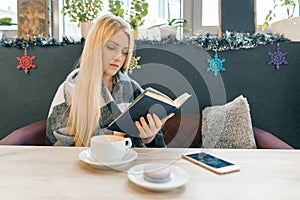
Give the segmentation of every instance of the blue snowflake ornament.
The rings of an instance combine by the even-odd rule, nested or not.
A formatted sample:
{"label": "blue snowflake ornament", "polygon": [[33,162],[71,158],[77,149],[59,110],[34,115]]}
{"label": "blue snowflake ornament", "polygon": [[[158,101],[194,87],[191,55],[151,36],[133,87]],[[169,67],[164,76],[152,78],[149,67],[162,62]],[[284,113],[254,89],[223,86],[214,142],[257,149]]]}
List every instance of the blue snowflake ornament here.
{"label": "blue snowflake ornament", "polygon": [[279,71],[280,65],[284,64],[287,65],[288,63],[286,59],[285,58],[286,54],[287,56],[287,52],[281,52],[279,46],[277,46],[277,50],[274,52],[268,52],[269,55],[271,60],[267,63],[270,65],[275,65],[275,69]]}
{"label": "blue snowflake ornament", "polygon": [[216,51],[213,59],[208,59],[209,67],[208,69],[207,67],[207,72],[212,71],[215,77],[216,76],[217,76],[220,71],[226,71],[224,67],[223,66],[224,61],[225,63],[225,58],[221,59],[220,60]]}

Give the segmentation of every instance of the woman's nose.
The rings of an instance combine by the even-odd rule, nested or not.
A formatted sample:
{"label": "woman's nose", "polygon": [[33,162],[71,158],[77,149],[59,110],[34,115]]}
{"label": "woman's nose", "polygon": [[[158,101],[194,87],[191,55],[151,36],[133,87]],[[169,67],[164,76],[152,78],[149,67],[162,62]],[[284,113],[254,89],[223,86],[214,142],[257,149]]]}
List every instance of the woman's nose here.
{"label": "woman's nose", "polygon": [[114,59],[117,60],[122,60],[122,53],[121,52],[116,54]]}

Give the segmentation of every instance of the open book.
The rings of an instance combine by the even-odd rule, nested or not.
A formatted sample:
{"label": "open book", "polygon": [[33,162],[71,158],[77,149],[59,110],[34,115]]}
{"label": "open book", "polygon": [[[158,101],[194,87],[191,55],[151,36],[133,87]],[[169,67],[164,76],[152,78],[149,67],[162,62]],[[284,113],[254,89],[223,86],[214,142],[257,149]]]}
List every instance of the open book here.
{"label": "open book", "polygon": [[169,97],[161,92],[150,87],[148,87],[133,101],[131,105],[112,122],[108,125],[108,129],[115,131],[123,132],[133,136],[138,137],[139,133],[137,127],[136,129],[135,121],[139,121],[140,117],[145,117],[148,113],[150,114],[154,113],[161,119],[165,117],[179,109],[182,105],[191,95],[187,93],[184,93],[175,99],[174,101]]}

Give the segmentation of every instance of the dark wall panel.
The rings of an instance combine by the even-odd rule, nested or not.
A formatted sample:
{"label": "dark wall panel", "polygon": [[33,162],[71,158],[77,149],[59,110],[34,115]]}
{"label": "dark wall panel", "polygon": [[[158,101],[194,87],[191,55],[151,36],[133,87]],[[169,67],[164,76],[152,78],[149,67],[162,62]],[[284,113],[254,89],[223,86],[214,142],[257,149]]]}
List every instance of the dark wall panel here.
{"label": "dark wall panel", "polygon": [[34,63],[37,67],[36,69],[30,69],[29,73],[25,74],[23,70],[16,69],[18,62],[16,59],[17,56],[22,56],[25,51],[21,49],[13,48],[0,47],[0,90],[1,94],[0,107],[0,130],[1,138],[5,135],[17,128],[42,119],[46,119],[48,112],[49,106],[59,84],[64,80],[66,76],[72,69],[75,62],[80,55],[82,46],[78,45],[70,46],[56,47],[34,47],[29,49],[28,52],[29,56],[36,56]]}
{"label": "dark wall panel", "polygon": [[222,32],[226,31],[227,30],[232,31],[247,32],[251,32],[251,33],[255,32],[254,15],[254,0],[222,0],[221,3],[221,16],[222,20],[221,25]]}

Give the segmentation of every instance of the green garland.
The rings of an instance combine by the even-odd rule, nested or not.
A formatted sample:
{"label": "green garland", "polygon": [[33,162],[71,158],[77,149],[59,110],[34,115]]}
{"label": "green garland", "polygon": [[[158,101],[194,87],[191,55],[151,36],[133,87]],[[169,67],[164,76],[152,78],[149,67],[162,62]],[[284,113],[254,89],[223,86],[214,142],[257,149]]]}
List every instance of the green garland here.
{"label": "green garland", "polygon": [[[247,49],[254,48],[259,45],[274,44],[282,42],[289,41],[283,35],[275,34],[276,35],[261,33],[249,33],[231,32],[227,31],[220,37],[215,36],[208,33],[204,35],[200,35],[191,37],[186,37],[182,40],[177,40],[175,35],[169,35],[169,37],[158,41],[150,40],[136,40],[136,45],[138,46],[146,43],[159,45],[170,44],[187,44],[192,45],[203,48],[207,50],[220,51],[230,50]],[[74,39],[64,36],[62,42],[60,42],[53,38],[47,38],[49,39],[34,37],[33,41],[30,39],[26,40],[22,38],[11,39],[5,38],[0,41],[0,45],[6,47],[26,48],[36,46],[41,46],[45,47],[52,46],[63,46],[73,44],[78,44],[82,45],[84,42],[84,38],[80,41],[75,41]]]}
{"label": "green garland", "polygon": [[26,40],[22,38],[10,39],[12,38],[2,38],[0,41],[0,45],[6,47],[13,47],[22,49],[37,46],[43,47],[56,46],[63,46],[73,44],[83,44],[84,40],[82,39],[81,41],[77,41],[72,38],[64,36],[62,42],[57,41],[55,38],[45,38],[35,37],[32,39],[30,39],[30,38]]}
{"label": "green garland", "polygon": [[289,40],[282,35],[276,34],[275,35],[262,33],[258,33],[256,34],[252,33],[248,33],[232,32],[227,31],[220,37],[215,36],[208,33],[204,35],[199,35],[191,37],[186,37],[182,40],[177,40],[175,35],[169,35],[168,38],[165,38],[159,41],[141,40],[137,40],[136,43],[137,46],[144,43],[160,45],[167,44],[184,44],[193,45],[197,47],[200,47],[206,50],[219,51],[231,50],[248,49],[254,48],[260,45],[273,44],[284,42]]}

